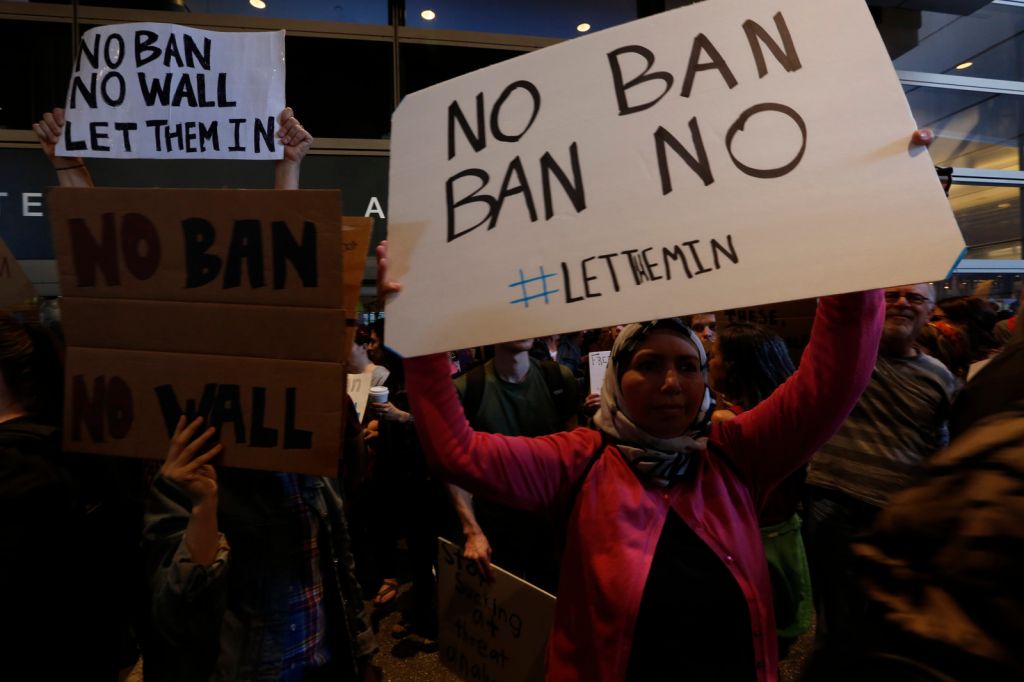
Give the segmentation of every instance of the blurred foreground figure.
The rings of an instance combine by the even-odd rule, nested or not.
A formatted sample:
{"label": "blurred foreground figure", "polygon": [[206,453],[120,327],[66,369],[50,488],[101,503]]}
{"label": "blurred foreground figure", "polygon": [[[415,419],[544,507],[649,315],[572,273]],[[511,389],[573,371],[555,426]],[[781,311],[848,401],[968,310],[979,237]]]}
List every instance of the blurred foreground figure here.
{"label": "blurred foreground figure", "polygon": [[879,515],[873,532],[854,548],[864,566],[867,592],[879,620],[860,665],[850,669],[847,679],[898,680],[1004,680],[1024,678],[1024,659],[1019,644],[1024,636],[1024,594],[1020,580],[1024,563],[1024,402],[1018,402],[976,424],[933,460],[922,480],[893,499],[892,504]]}

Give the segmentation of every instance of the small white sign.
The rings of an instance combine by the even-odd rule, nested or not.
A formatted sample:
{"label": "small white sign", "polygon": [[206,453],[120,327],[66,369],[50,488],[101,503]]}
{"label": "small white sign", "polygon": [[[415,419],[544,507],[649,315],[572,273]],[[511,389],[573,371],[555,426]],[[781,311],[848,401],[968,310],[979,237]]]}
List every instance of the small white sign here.
{"label": "small white sign", "polygon": [[442,663],[460,679],[469,681],[522,682],[543,680],[545,649],[554,619],[556,597],[492,564],[495,581],[489,582],[480,572],[476,563],[462,559],[461,548],[439,537],[438,579],[439,621],[439,653]]}
{"label": "small white sign", "polygon": [[963,251],[963,241],[925,149],[909,145],[916,126],[890,60],[863,0],[717,0],[697,3],[530,53],[406,96],[392,119],[389,205],[392,274],[404,287],[387,305],[388,337],[397,350],[408,356],[638,320],[740,307],[943,278]]}
{"label": "small white sign", "polygon": [[277,117],[285,106],[284,31],[235,33],[206,31],[178,25],[154,23],[131,23],[102,26],[86,31],[82,37],[65,104],[66,128],[55,153],[62,156],[128,158],[281,159],[284,151],[276,137]]}
{"label": "small white sign", "polygon": [[347,374],[347,392],[354,405],[359,421],[362,422],[367,407],[369,392],[371,385],[372,373],[367,372],[356,374]]}
{"label": "small white sign", "polygon": [[593,351],[589,353],[590,383],[590,394],[599,395],[602,387],[611,352],[609,351]]}

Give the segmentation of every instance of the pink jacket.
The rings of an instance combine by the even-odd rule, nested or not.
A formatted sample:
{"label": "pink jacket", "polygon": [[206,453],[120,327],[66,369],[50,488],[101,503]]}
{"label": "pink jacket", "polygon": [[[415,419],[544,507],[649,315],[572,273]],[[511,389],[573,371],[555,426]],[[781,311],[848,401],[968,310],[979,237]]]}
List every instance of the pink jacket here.
{"label": "pink jacket", "polygon": [[[694,464],[697,474],[667,489],[641,483],[616,448],[609,445],[581,488],[567,530],[554,626],[547,651],[547,680],[621,680],[625,677],[634,628],[651,563],[670,507],[718,555],[731,572],[748,600],[758,680],[777,680],[776,638],[769,579],[757,521],[757,510],[772,487],[805,462],[838,429],[868,383],[875,361],[884,312],[881,291],[821,298],[810,342],[797,372],[767,400],[733,420],[712,425],[708,447]],[[466,421],[451,381],[445,355],[406,359],[407,388],[421,440],[434,465],[452,482],[478,495],[530,510],[559,509],[601,442],[598,432],[584,428],[539,438],[510,437],[474,432]]]}

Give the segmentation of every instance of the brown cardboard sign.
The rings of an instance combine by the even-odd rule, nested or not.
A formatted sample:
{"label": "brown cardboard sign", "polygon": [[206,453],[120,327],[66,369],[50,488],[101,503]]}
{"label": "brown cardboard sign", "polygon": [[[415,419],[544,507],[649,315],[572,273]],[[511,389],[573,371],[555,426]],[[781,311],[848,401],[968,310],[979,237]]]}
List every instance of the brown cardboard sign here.
{"label": "brown cardboard sign", "polygon": [[220,440],[225,446],[222,464],[257,469],[284,470],[315,475],[336,475],[343,424],[344,372],[339,364],[171,353],[80,348],[68,349],[67,393],[65,403],[65,448],[71,451],[153,458],[165,457],[170,436],[181,412],[192,418],[199,415],[218,430]]}
{"label": "brown cardboard sign", "polygon": [[319,307],[342,307],[342,252],[337,191],[301,190],[297,191],[91,188],[52,188],[47,195],[63,296],[76,296]]}
{"label": "brown cardboard sign", "polygon": [[219,431],[224,465],[336,476],[344,425],[346,311],[343,307],[344,256],[338,192],[321,191],[55,189],[50,192],[50,211],[64,303],[68,348],[65,384],[65,448],[69,451],[140,457],[163,457],[179,415],[200,416]]}
{"label": "brown cardboard sign", "polygon": [[350,352],[357,324],[356,313],[363,277],[366,267],[366,261],[373,225],[373,217],[356,217],[344,216],[343,221],[343,262],[344,266],[343,289],[343,300],[348,322],[342,343],[343,356],[346,360]]}
{"label": "brown cardboard sign", "polygon": [[70,297],[62,300],[61,311],[65,333],[75,346],[221,355],[343,363],[349,354],[341,345],[346,325],[346,312],[342,309],[133,300]]}
{"label": "brown cardboard sign", "polygon": [[720,328],[739,322],[755,323],[766,327],[782,338],[786,344],[794,363],[798,363],[804,349],[809,341],[815,315],[817,299],[810,298],[759,306],[718,311],[716,315],[716,321]]}

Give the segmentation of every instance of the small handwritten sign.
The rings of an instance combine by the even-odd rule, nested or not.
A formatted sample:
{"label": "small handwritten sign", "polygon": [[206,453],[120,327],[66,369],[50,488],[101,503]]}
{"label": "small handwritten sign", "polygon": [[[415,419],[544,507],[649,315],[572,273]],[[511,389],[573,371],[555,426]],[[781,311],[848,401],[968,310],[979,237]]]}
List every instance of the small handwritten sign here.
{"label": "small handwritten sign", "polygon": [[593,351],[589,353],[590,383],[590,394],[600,394],[609,360],[610,356],[610,351]]}
{"label": "small handwritten sign", "polygon": [[87,30],[82,37],[65,104],[66,125],[57,149],[58,155],[123,158],[198,158],[281,159],[284,148],[276,140],[277,117],[284,107],[285,66],[284,57],[284,31],[235,33],[206,31],[179,25],[152,23],[129,23],[103,26]]}
{"label": "small handwritten sign", "polygon": [[494,582],[489,582],[474,562],[463,560],[461,548],[439,537],[438,587],[440,656],[443,664],[463,681],[523,682],[543,679],[545,649],[554,617],[555,597],[494,565]]}
{"label": "small handwritten sign", "polygon": [[689,5],[520,56],[408,95],[393,116],[389,198],[392,275],[405,286],[387,305],[388,338],[397,351],[409,356],[645,319],[756,305],[946,277],[964,244],[926,150],[909,146],[916,124],[864,0],[781,0],[771,3],[717,0]]}
{"label": "small handwritten sign", "polygon": [[355,408],[359,421],[362,422],[367,406],[368,398],[372,375],[371,373],[347,374],[347,392]]}

